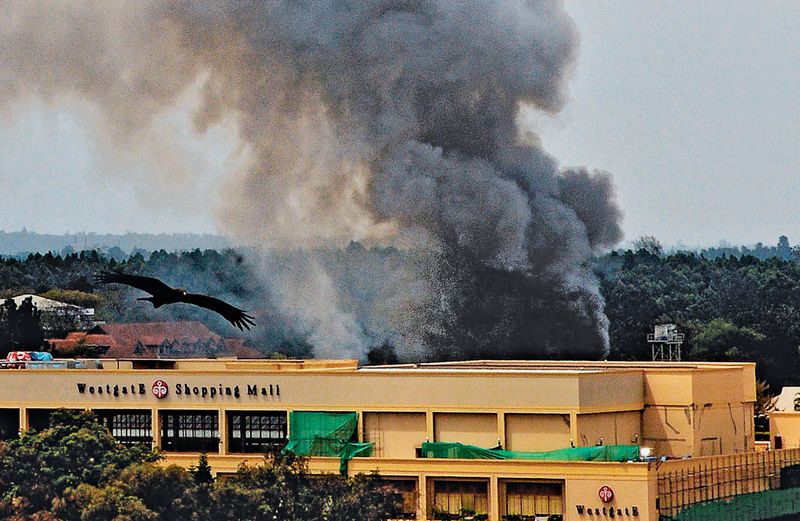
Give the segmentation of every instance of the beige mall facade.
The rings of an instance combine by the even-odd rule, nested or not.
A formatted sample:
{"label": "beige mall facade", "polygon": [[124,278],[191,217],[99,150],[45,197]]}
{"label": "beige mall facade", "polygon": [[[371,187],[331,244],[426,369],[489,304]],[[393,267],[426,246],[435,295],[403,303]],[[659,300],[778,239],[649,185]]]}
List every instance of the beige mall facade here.
{"label": "beige mall facade", "polygon": [[[428,519],[465,510],[488,514],[488,519],[562,519],[579,521],[616,518],[656,521],[660,510],[673,512],[692,503],[773,487],[768,476],[754,471],[747,482],[733,476],[716,478],[732,488],[709,487],[701,474],[736,462],[758,464],[754,455],[755,366],[749,363],[669,363],[480,361],[372,367],[359,367],[355,361],[214,360],[103,360],[100,368],[69,368],[56,365],[0,370],[0,435],[10,437],[27,428],[42,428],[55,408],[93,409],[122,443],[148,442],[164,451],[167,463],[194,464],[203,450],[216,473],[233,473],[242,462],[259,463],[266,448],[285,444],[292,432],[291,413],[301,411],[348,412],[357,414],[356,441],[375,443],[372,456],[354,458],[348,465],[349,474],[376,471],[405,495],[407,518]],[[528,452],[601,445],[638,445],[650,449],[655,460],[622,462],[447,459],[421,458],[420,447],[425,441],[442,441]],[[339,458],[314,456],[308,463],[312,472],[339,472]],[[613,491],[613,498],[604,503],[598,492],[605,487]],[[795,454],[777,451],[769,457],[789,459]],[[681,482],[688,471],[697,482]]]}

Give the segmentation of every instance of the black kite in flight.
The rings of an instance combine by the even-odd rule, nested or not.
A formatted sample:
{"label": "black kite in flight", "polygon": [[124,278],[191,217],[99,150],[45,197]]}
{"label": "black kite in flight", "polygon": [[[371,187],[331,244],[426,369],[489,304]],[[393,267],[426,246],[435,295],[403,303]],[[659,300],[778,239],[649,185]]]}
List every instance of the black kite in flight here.
{"label": "black kite in flight", "polygon": [[96,283],[115,283],[128,285],[151,294],[151,297],[137,299],[151,302],[155,308],[168,304],[183,302],[211,310],[219,314],[241,330],[248,329],[254,324],[253,317],[244,311],[216,298],[200,294],[193,294],[179,288],[173,288],[155,278],[125,274],[120,272],[102,272],[93,276]]}

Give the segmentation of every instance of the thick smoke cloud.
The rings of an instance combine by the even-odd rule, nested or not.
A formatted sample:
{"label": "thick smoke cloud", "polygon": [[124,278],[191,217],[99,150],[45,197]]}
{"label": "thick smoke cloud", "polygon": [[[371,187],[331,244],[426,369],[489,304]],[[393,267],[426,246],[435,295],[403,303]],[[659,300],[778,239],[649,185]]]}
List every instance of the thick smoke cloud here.
{"label": "thick smoke cloud", "polygon": [[[47,99],[81,98],[97,106],[100,115],[96,123],[109,147],[145,146],[158,133],[152,122],[191,93],[194,97],[193,120],[198,133],[233,118],[247,161],[242,169],[228,174],[219,215],[224,230],[254,246],[315,248],[317,253],[296,253],[297,261],[262,266],[275,310],[305,332],[320,355],[362,356],[368,344],[388,337],[405,358],[462,357],[598,356],[607,350],[607,326],[597,282],[585,264],[591,254],[620,240],[619,215],[608,174],[579,169],[563,171],[537,144],[521,139],[515,120],[522,105],[556,113],[565,101],[564,86],[575,59],[578,36],[558,1],[515,0],[454,2],[443,0],[212,2],[80,2],[42,3],[20,0],[0,3],[0,102],[5,106],[31,96]],[[360,276],[319,252],[352,239],[411,248],[397,265],[362,270]]]}

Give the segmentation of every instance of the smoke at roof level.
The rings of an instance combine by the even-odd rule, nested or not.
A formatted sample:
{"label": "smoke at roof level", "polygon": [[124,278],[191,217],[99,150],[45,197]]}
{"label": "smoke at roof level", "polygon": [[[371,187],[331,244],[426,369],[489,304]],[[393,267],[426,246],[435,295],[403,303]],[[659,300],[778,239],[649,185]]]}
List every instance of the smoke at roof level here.
{"label": "smoke at roof level", "polygon": [[[592,253],[622,238],[609,175],[583,170],[564,171],[530,138],[522,140],[514,119],[523,105],[554,113],[564,104],[564,85],[575,59],[577,36],[559,2],[522,0],[449,2],[444,0],[213,2],[46,2],[6,1],[0,7],[0,101],[7,106],[25,96],[55,99],[78,96],[97,106],[109,147],[148,146],[146,136],[158,133],[153,121],[194,91],[194,123],[199,133],[233,117],[248,160],[245,168],[228,174],[220,220],[224,230],[255,245],[277,248],[340,245],[350,239],[413,248],[403,264],[364,270],[369,277],[346,286],[343,269],[309,254],[289,270],[263,270],[272,288],[271,301],[281,314],[294,318],[323,354],[362,355],[368,344],[387,331],[404,358],[487,356],[597,356],[607,349],[607,324],[596,280],[584,263]],[[360,290],[364,301],[397,303],[393,309],[357,310]]]}

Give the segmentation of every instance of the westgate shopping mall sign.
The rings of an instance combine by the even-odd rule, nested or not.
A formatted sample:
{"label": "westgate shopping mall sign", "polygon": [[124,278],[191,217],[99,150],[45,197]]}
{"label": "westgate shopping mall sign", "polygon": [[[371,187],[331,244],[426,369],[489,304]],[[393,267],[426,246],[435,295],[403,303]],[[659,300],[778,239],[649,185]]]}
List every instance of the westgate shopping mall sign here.
{"label": "westgate shopping mall sign", "polygon": [[88,398],[98,396],[109,396],[114,398],[146,395],[150,391],[157,399],[163,399],[171,395],[182,398],[198,398],[207,400],[228,399],[239,399],[243,397],[280,398],[280,384],[246,384],[242,386],[236,385],[231,386],[220,383],[216,385],[193,385],[183,382],[170,384],[167,380],[158,379],[148,384],[141,382],[133,384],[89,384],[81,382],[76,384],[78,393]]}

